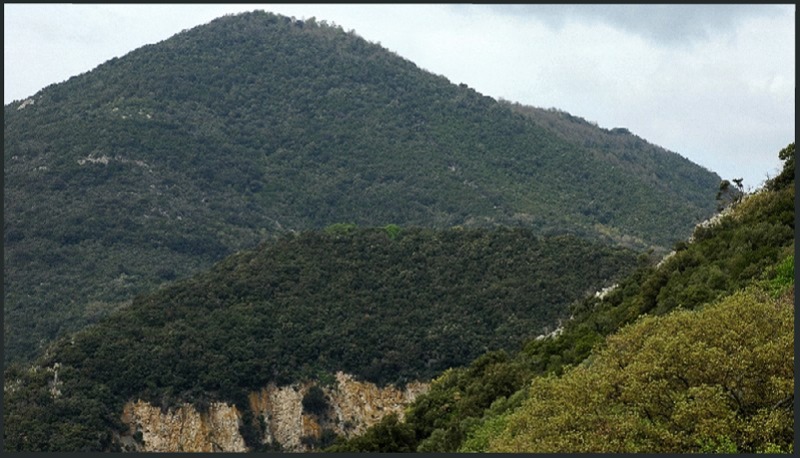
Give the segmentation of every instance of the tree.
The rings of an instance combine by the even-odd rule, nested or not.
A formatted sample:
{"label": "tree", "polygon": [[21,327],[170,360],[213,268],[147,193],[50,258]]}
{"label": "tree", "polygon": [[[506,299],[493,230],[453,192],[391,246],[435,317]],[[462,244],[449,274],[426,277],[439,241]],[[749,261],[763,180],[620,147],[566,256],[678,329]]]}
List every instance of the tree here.
{"label": "tree", "polygon": [[490,452],[621,452],[676,453],[734,449],[747,454],[777,448],[788,452],[793,446],[793,306],[793,289],[776,300],[761,290],[749,289],[732,295],[720,302],[695,311],[677,311],[662,317],[645,317],[607,339],[606,345],[584,363],[571,369],[562,377],[536,377],[529,391],[529,399],[508,418],[505,430],[490,442]]}
{"label": "tree", "polygon": [[302,400],[302,405],[305,412],[320,416],[325,415],[330,407],[327,397],[324,392],[320,387],[314,385],[309,388]]}
{"label": "tree", "polygon": [[727,180],[723,180],[720,184],[716,197],[718,204],[717,211],[722,211],[723,209],[740,201],[744,193],[743,188],[743,178],[733,178],[734,187],[732,187],[731,182]]}
{"label": "tree", "polygon": [[782,189],[790,185],[794,182],[795,168],[795,145],[793,141],[779,152],[779,158],[784,162],[782,170],[780,174],[771,180],[767,182],[766,187],[771,190],[777,190]]}
{"label": "tree", "polygon": [[325,452],[375,452],[406,453],[416,451],[417,441],[413,428],[406,423],[399,421],[397,414],[393,413],[383,418],[379,423],[368,429],[366,433],[347,442],[341,441],[328,448]]}

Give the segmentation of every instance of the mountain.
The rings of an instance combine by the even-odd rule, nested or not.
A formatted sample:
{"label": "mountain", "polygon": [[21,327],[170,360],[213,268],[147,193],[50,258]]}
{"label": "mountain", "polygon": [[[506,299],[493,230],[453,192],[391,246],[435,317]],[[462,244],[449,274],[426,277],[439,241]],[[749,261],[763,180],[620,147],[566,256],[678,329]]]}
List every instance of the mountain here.
{"label": "mountain", "polygon": [[570,453],[582,452],[669,453],[718,452],[792,452],[794,435],[794,327],[795,144],[791,143],[778,154],[785,164],[782,172],[754,194],[744,196],[721,214],[697,226],[690,237],[656,265],[642,265],[615,286],[572,304],[571,318],[547,337],[532,339],[513,352],[488,352],[465,367],[448,370],[432,382],[429,392],[417,398],[405,412],[405,422],[389,417],[357,437],[337,443],[329,451],[525,452]]}
{"label": "mountain", "polygon": [[[68,451],[121,449],[127,425],[121,423],[122,416],[150,419],[143,431],[151,432],[200,410],[215,418],[241,419],[241,427],[215,437],[241,438],[227,441],[230,448],[276,446],[266,431],[285,429],[274,423],[282,410],[268,407],[293,394],[300,424],[300,397],[306,410],[317,413],[316,422],[343,433],[344,422],[363,423],[359,416],[351,419],[339,413],[347,397],[337,393],[353,385],[335,374],[348,374],[360,382],[371,383],[386,392],[425,382],[448,368],[462,366],[485,352],[515,348],[551,327],[558,319],[566,319],[570,304],[622,277],[636,266],[636,252],[571,236],[543,238],[524,228],[464,229],[402,229],[396,226],[362,230],[349,225],[335,225],[324,231],[309,231],[281,237],[228,257],[207,271],[135,299],[132,304],[95,324],[54,342],[32,367],[15,364],[5,373],[4,411],[6,447],[10,450]],[[328,409],[324,388],[337,407]],[[315,401],[311,385],[321,385]],[[148,435],[145,439],[153,447],[156,439]],[[198,418],[192,437],[204,420]],[[365,411],[381,407],[366,404]]]}
{"label": "mountain", "polygon": [[208,268],[224,256],[287,232],[322,228],[341,222],[376,228],[391,224],[436,228],[510,225],[531,228],[541,235],[570,234],[663,253],[689,233],[694,224],[713,214],[720,177],[678,155],[654,146],[620,129],[601,129],[561,112],[566,121],[556,125],[531,115],[528,109],[497,101],[427,71],[373,43],[321,21],[300,21],[260,11],[218,19],[139,49],[4,108],[4,344],[6,361],[32,359],[47,343],[129,305],[133,296]]}

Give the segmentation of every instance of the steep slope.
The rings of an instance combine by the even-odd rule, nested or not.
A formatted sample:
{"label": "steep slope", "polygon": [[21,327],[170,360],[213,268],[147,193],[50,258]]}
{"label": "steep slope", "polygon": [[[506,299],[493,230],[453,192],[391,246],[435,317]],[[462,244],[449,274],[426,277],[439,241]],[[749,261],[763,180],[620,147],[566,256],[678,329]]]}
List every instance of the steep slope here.
{"label": "steep slope", "polygon": [[[717,217],[696,227],[692,237],[676,246],[676,251],[656,264],[644,264],[615,286],[572,304],[572,317],[556,332],[531,340],[515,353],[493,352],[480,356],[467,367],[449,370],[432,382],[430,392],[416,400],[408,409],[405,423],[379,424],[360,437],[336,445],[332,451],[486,451],[491,443],[494,450],[561,451],[662,451],[674,445],[673,451],[712,451],[730,444],[744,452],[770,450],[770,441],[785,452],[787,446],[787,402],[775,405],[787,396],[787,379],[791,379],[792,346],[772,346],[771,337],[780,338],[781,345],[794,340],[791,327],[793,290],[785,291],[794,278],[795,192],[795,146],[792,142],[778,154],[785,164],[782,173],[754,194],[747,196]],[[686,334],[647,332],[650,337],[626,335],[610,339],[635,342],[634,349],[674,337],[667,347],[684,358],[676,366],[702,372],[711,359],[727,353],[738,355],[740,366],[725,366],[725,374],[736,374],[735,379],[722,380],[719,372],[706,371],[708,378],[686,376],[687,383],[698,396],[717,395],[720,386],[744,390],[734,394],[748,406],[739,410],[731,398],[708,417],[696,417],[685,410],[680,425],[670,403],[653,418],[646,418],[647,399],[665,402],[664,395],[681,377],[668,367],[659,369],[671,375],[665,379],[652,369],[654,384],[645,386],[638,368],[653,369],[653,362],[644,359],[615,375],[625,389],[639,393],[620,403],[618,398],[605,398],[606,392],[586,390],[584,372],[565,376],[564,382],[538,379],[547,376],[559,376],[595,357],[607,361],[615,355],[597,349],[610,345],[606,339],[645,314],[663,316],[678,310],[692,310],[707,307],[710,312],[652,321],[642,327],[673,326],[695,318],[704,323]],[[761,333],[746,319],[741,307],[770,308],[775,327],[764,328],[775,332]],[[620,367],[604,363],[589,371],[596,382]],[[775,390],[768,396],[752,387],[764,384],[763,374],[772,374]],[[601,401],[601,409],[583,425],[582,409],[599,407],[588,398]],[[733,341],[742,346],[733,353],[729,347],[731,336],[717,331],[727,328],[742,334]],[[540,395],[529,390],[533,379],[548,394]],[[746,431],[758,429],[759,422],[766,433],[759,439]],[[616,346],[630,360],[637,360],[636,352]],[[704,326],[709,328],[710,341],[700,339]],[[713,422],[726,423],[728,430],[711,428]],[[613,410],[627,412],[625,418],[613,418]],[[694,358],[687,358],[693,345],[700,348]],[[523,411],[519,410],[528,397],[535,397]],[[665,436],[663,444],[654,438],[655,431]],[[686,391],[672,390],[676,397],[686,396]],[[630,433],[625,439],[613,432]],[[517,444],[503,449],[504,441]],[[666,438],[665,428],[675,434]],[[618,430],[609,426],[620,421]],[[717,430],[720,437],[706,434]],[[543,448],[533,445],[541,439]],[[392,438],[405,437],[402,443]],[[609,388],[601,383],[591,386]],[[776,299],[768,295],[785,295]]]}
{"label": "steep slope", "polygon": [[654,147],[638,141],[620,158],[610,149],[584,143],[584,131],[607,135],[602,129],[585,127],[570,136],[475,91],[419,69],[414,64],[337,27],[258,12],[222,18],[106,62],[95,69],[4,107],[4,339],[6,359],[29,359],[50,339],[91,322],[126,304],[135,294],[210,266],[225,255],[281,232],[348,222],[368,226],[393,224],[439,227],[511,224],[533,228],[543,234],[570,233],[645,248],[667,249],[713,211],[719,177],[668,151],[638,154]]}
{"label": "steep slope", "polygon": [[4,416],[6,421],[5,444],[12,450],[101,450],[115,447],[114,433],[126,430],[120,423],[124,403],[140,399],[165,410],[189,402],[202,407],[218,401],[234,404],[242,415],[242,436],[249,447],[258,448],[265,430],[253,430],[254,413],[247,410],[251,395],[272,383],[282,386],[307,380],[332,381],[332,374],[342,370],[364,381],[401,386],[429,378],[452,366],[461,366],[488,350],[514,348],[567,315],[569,303],[615,280],[635,267],[635,252],[569,236],[539,238],[529,229],[400,229],[395,226],[377,229],[358,229],[344,224],[322,230],[289,235],[228,257],[211,270],[133,300],[132,305],[83,330],[54,342],[33,367],[14,365],[5,374]]}
{"label": "steep slope", "polygon": [[537,377],[528,391],[529,397],[516,412],[496,420],[488,445],[488,452],[607,453],[792,452],[794,432],[793,396],[794,392],[794,287],[776,299],[757,288],[747,289],[696,310],[680,310],[661,316],[645,317],[609,337],[603,346],[596,349],[589,360],[559,377]]}

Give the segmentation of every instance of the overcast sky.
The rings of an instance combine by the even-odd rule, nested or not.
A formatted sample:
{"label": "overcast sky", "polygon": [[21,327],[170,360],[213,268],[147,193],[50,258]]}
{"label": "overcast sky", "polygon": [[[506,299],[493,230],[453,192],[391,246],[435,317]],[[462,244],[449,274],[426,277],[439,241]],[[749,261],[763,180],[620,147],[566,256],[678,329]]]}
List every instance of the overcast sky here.
{"label": "overcast sky", "polygon": [[261,9],[302,19],[311,17],[335,23],[391,50],[431,72],[447,77],[454,84],[465,83],[482,94],[538,107],[562,109],[607,128],[625,127],[648,141],[678,153],[728,179],[742,177],[751,189],[779,171],[777,152],[795,138],[795,5],[362,5],[259,5],[168,5],[146,4],[134,5],[4,4],[4,104],[27,98],[46,86],[85,72],[114,57],[120,57],[141,46],[157,42],[225,14]]}

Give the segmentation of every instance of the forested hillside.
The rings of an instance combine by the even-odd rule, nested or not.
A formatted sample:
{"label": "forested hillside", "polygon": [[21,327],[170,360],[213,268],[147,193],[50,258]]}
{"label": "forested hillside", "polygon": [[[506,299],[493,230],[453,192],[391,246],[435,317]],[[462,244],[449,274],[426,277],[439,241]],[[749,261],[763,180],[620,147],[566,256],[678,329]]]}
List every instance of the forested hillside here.
{"label": "forested hillside", "polygon": [[[759,288],[749,288],[695,310],[679,310],[664,316],[648,316],[614,334],[583,364],[569,370],[561,377],[538,377],[527,391],[528,398],[513,414],[493,418],[471,434],[463,448],[499,452],[622,452],[631,453],[722,452],[726,453],[789,452],[793,450],[794,428],[793,396],[794,390],[794,288],[773,297]],[[779,279],[784,285],[794,279],[788,275]]]}
{"label": "forested hillside", "polygon": [[111,60],[90,71],[4,107],[4,343],[6,360],[30,360],[53,338],[78,329],[128,305],[135,295],[207,268],[225,256],[281,234],[343,223],[379,228],[388,224],[437,228],[509,225],[529,228],[541,235],[569,234],[663,253],[688,234],[695,223],[713,214],[720,177],[674,153],[656,147],[624,131],[601,129],[563,113],[571,122],[555,124],[530,115],[530,109],[503,103],[433,74],[351,32],[314,20],[301,21],[261,12],[224,17]]}
{"label": "forested hillside", "polygon": [[793,142],[778,154],[785,164],[782,172],[757,192],[740,199],[714,220],[698,226],[689,240],[676,244],[676,251],[656,265],[643,265],[610,290],[575,303],[562,330],[547,338],[531,340],[515,351],[487,352],[466,367],[450,369],[435,380],[429,393],[417,399],[408,409],[404,423],[391,416],[359,437],[336,444],[329,451],[656,452],[787,452],[793,450],[794,426],[794,321],[795,147]]}
{"label": "forested hillside", "polygon": [[[209,271],[135,299],[130,306],[84,330],[54,342],[32,367],[15,363],[5,373],[4,403],[5,445],[10,450],[74,451],[115,449],[123,403],[142,399],[163,409],[188,401],[201,408],[216,400],[232,403],[245,412],[248,407],[247,395],[272,382],[282,386],[300,380],[329,381],[338,370],[383,385],[430,379],[449,367],[462,366],[487,351],[516,348],[568,315],[570,304],[634,269],[637,253],[570,236],[542,238],[529,229],[415,229],[394,227],[364,229],[339,224],[322,231],[306,231],[263,243],[257,249],[231,255]],[[259,440],[246,421],[241,432],[252,448]]]}

